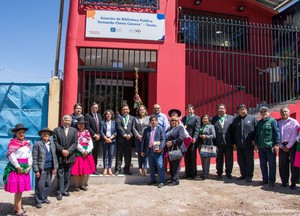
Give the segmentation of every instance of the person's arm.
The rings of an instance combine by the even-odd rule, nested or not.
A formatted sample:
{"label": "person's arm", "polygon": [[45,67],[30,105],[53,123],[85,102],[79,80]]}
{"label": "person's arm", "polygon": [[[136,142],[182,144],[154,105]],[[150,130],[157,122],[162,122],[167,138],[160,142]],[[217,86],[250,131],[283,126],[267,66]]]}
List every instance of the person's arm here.
{"label": "person's arm", "polygon": [[33,169],[34,172],[38,172],[39,171],[38,166],[38,143],[37,141],[33,147],[32,156],[33,161],[32,165]]}
{"label": "person's arm", "polygon": [[195,130],[193,138],[194,140],[192,141],[196,141],[197,140],[199,136],[200,126],[200,117],[196,117],[194,130]]}
{"label": "person's arm", "polygon": [[180,127],[177,129],[177,138],[173,140],[169,140],[172,142],[172,146],[180,146],[185,138],[184,130],[182,126],[178,126]]}
{"label": "person's arm", "polygon": [[92,152],[93,146],[92,138],[91,140],[90,138],[88,145],[88,147],[86,151],[89,153]]}
{"label": "person's arm", "polygon": [[292,148],[296,141],[296,138],[298,133],[298,129],[299,125],[298,122],[294,121],[296,122],[293,122],[293,127],[291,129],[291,133],[292,133],[288,144],[285,146],[290,149],[291,148]]}
{"label": "person's arm", "polygon": [[120,117],[116,119],[117,125],[117,130],[120,135],[121,133],[121,136],[125,137],[126,135],[126,134],[122,126],[121,120],[122,121],[123,120],[122,117]]}
{"label": "person's arm", "polygon": [[132,130],[135,138],[138,138],[139,137],[139,133],[137,127],[138,126],[137,123],[137,119],[134,118],[133,121],[133,126]]}
{"label": "person's arm", "polygon": [[89,114],[88,112],[85,116],[85,119],[87,123],[86,124],[86,128],[90,133],[93,138],[96,134],[97,135],[95,131],[91,128],[91,118],[92,118]]}
{"label": "person's arm", "polygon": [[164,134],[166,134],[163,128],[161,128],[160,131],[160,143],[161,141],[160,146],[160,150],[163,151],[165,147],[166,143],[166,135]]}
{"label": "person's arm", "polygon": [[273,139],[274,143],[274,146],[279,144],[280,142],[280,133],[277,121],[275,120],[273,120],[272,124],[272,128],[274,136],[274,141]]}
{"label": "person's arm", "polygon": [[58,139],[57,130],[54,130],[53,139],[54,144],[56,147],[57,151],[62,152],[64,149],[63,148],[59,143]]}

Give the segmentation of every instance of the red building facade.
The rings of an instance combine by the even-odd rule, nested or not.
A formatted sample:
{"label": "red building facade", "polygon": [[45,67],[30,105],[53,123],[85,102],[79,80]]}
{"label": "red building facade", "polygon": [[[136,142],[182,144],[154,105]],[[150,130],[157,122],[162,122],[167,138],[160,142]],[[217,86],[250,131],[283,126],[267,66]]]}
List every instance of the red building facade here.
{"label": "red building facade", "polygon": [[[266,80],[261,81],[262,77],[257,74],[256,68],[266,67],[275,57],[275,53],[271,43],[273,35],[259,34],[261,38],[252,35],[251,31],[245,29],[252,25],[257,26],[270,25],[276,12],[252,0],[241,1],[237,0],[202,0],[200,5],[195,5],[193,0],[159,0],[159,9],[133,8],[129,6],[106,6],[84,5],[82,0],[71,0],[70,5],[66,41],[62,104],[62,114],[73,112],[73,103],[82,102],[86,113],[90,102],[96,101],[100,103],[100,113],[108,108],[118,111],[124,101],[133,107],[133,102],[135,79],[135,64],[140,65],[138,73],[139,87],[139,93],[145,105],[152,111],[152,106],[156,103],[160,104],[164,113],[173,107],[183,111],[186,103],[192,103],[196,108],[197,114],[207,113],[212,114],[217,103],[223,103],[233,108],[229,111],[234,113],[234,107],[241,102],[248,101],[250,106],[254,106],[262,101],[270,102],[269,95],[261,97]],[[85,36],[86,28],[87,10],[118,11],[127,12],[144,13],[165,14],[165,38],[161,41],[137,40],[133,39],[93,38]],[[219,20],[219,24],[206,24],[201,27],[201,20],[195,21],[198,37],[193,37],[193,30],[186,34],[185,25],[191,29],[191,21],[203,16],[212,17]],[[208,38],[215,38],[218,36],[201,36],[202,31],[213,28],[214,35],[220,33],[219,26],[223,27],[223,38],[231,38],[219,43]],[[233,30],[227,30],[227,25],[221,20],[235,20],[239,27],[233,23],[229,28]],[[255,82],[260,83],[261,89],[257,90]],[[244,7],[243,11],[238,10],[240,6]],[[237,30],[242,32],[238,36]],[[192,43],[192,39],[199,42]],[[214,86],[208,85],[213,82]],[[191,17],[189,14],[196,14]]]}

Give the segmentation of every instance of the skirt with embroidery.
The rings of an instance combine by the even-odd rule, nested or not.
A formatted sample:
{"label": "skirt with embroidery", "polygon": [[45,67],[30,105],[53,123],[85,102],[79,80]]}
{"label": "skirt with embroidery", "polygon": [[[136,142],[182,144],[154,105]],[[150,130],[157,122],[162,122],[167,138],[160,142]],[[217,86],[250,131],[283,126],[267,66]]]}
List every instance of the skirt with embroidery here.
{"label": "skirt with embroidery", "polygon": [[92,154],[90,154],[85,158],[81,156],[76,156],[76,160],[72,168],[71,174],[74,175],[81,175],[85,174],[85,175],[94,173],[95,171],[95,165],[94,160]]}
{"label": "skirt with embroidery", "polygon": [[[20,174],[15,171],[11,171],[8,176],[6,185],[5,183],[4,186],[4,190],[11,193],[20,193],[26,191],[30,191],[31,189],[30,176],[30,172],[27,174]],[[26,163],[29,161],[26,159],[18,159],[18,162],[21,163]]]}

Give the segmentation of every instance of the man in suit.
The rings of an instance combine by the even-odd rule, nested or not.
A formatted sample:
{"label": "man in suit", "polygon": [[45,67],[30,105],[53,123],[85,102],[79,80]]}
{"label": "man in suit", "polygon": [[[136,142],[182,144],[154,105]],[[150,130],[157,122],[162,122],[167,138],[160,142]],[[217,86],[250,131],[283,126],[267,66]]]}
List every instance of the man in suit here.
{"label": "man in suit", "polygon": [[122,110],[122,116],[116,118],[117,128],[117,148],[115,172],[115,176],[116,175],[120,174],[123,157],[124,154],[125,165],[124,168],[124,174],[128,175],[132,175],[131,171],[130,173],[130,168],[132,156],[133,133],[133,129],[134,117],[130,115],[129,114],[130,110],[128,105],[123,105]]}
{"label": "man in suit", "polygon": [[216,164],[217,174],[218,174],[217,179],[222,179],[223,168],[224,162],[224,155],[225,157],[225,165],[226,169],[225,171],[228,179],[232,179],[233,159],[233,142],[232,138],[233,136],[232,129],[232,125],[234,118],[233,116],[229,115],[226,114],[226,108],[224,104],[219,104],[217,107],[217,115],[213,117],[211,122],[214,126],[216,134],[216,139],[214,139],[214,145],[218,146],[218,151],[216,160]]}
{"label": "man in suit", "polygon": [[164,176],[163,157],[163,152],[165,145],[166,138],[165,137],[165,132],[163,128],[159,125],[158,126],[158,121],[157,117],[154,115],[150,117],[150,127],[146,128],[143,133],[141,146],[141,153],[142,157],[144,157],[148,156],[149,165],[150,169],[150,181],[147,185],[152,185],[156,184],[155,170],[155,166],[157,166],[160,179],[160,183],[158,184],[158,188],[162,188],[164,185],[165,180]]}
{"label": "man in suit", "polygon": [[239,164],[241,176],[236,179],[241,180],[246,180],[246,184],[252,182],[253,175],[254,169],[254,157],[255,135],[255,130],[257,123],[256,117],[247,113],[247,109],[245,104],[240,104],[238,107],[238,111],[239,115],[234,119],[232,126],[234,136],[233,137],[233,143],[237,150],[238,164]]}
{"label": "man in suit", "polygon": [[99,174],[97,171],[98,158],[99,152],[100,141],[101,135],[100,137],[101,121],[101,116],[102,115],[98,114],[98,103],[94,102],[90,105],[90,112],[85,115],[86,125],[87,130],[89,131],[93,139],[93,147],[92,154],[94,159],[95,165],[95,170],[94,174],[96,175],[100,175]]}
{"label": "man in suit", "polygon": [[70,115],[65,115],[62,120],[63,121],[63,125],[54,129],[53,140],[56,147],[56,151],[59,167],[57,173],[57,200],[62,200],[62,195],[66,196],[70,196],[70,193],[68,192],[71,174],[71,170],[76,158],[74,153],[77,147],[78,141],[77,130],[70,126],[72,119]]}
{"label": "man in suit", "polygon": [[189,104],[188,104],[186,108],[186,115],[182,120],[183,123],[185,128],[189,135],[192,139],[192,141],[188,147],[184,160],[185,162],[185,175],[186,179],[195,179],[197,172],[196,155],[197,145],[196,143],[199,135],[200,121],[200,117],[194,114],[194,109],[193,105]]}

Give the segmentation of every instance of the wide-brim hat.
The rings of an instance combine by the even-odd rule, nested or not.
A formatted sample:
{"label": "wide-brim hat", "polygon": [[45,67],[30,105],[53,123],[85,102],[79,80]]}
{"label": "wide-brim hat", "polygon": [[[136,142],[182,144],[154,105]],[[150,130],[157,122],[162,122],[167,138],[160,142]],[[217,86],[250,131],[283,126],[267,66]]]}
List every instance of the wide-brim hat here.
{"label": "wide-brim hat", "polygon": [[88,123],[84,120],[86,119],[82,116],[77,119],[77,124]]}
{"label": "wide-brim hat", "polygon": [[38,134],[40,137],[42,132],[46,132],[50,133],[50,136],[53,135],[53,131],[46,127],[44,128],[38,132]]}
{"label": "wide-brim hat", "polygon": [[11,130],[11,132],[15,133],[14,132],[20,131],[18,130],[23,130],[27,131],[29,129],[23,126],[25,125],[19,123],[19,124],[16,125],[14,129],[13,127]]}
{"label": "wide-brim hat", "polygon": [[172,109],[168,111],[168,116],[169,114],[170,118],[173,112],[177,113],[178,117],[182,116],[181,115],[181,111],[177,109]]}

